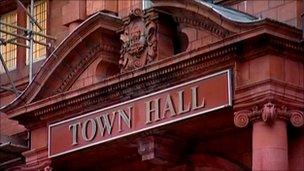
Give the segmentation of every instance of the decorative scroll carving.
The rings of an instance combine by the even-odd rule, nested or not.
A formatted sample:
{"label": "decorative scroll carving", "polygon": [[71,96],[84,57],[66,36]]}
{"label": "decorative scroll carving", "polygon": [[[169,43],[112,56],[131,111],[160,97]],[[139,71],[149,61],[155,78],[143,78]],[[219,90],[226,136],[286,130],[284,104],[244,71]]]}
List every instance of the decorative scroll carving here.
{"label": "decorative scroll carving", "polygon": [[299,111],[298,111],[292,110],[294,111],[290,111],[290,121],[292,124],[293,125],[296,127],[300,127],[304,125],[304,116],[303,112]]}
{"label": "decorative scroll carving", "polygon": [[263,108],[258,109],[260,108],[257,106],[254,107],[250,110],[244,110],[238,111],[234,113],[234,124],[238,127],[242,128],[247,126],[250,121],[254,122],[255,121],[259,120],[263,121],[269,125],[272,125],[275,120],[278,119],[290,120],[291,124],[296,127],[300,127],[304,125],[304,115],[302,111],[296,110],[287,110],[286,106],[279,107],[281,108],[276,107],[276,105],[270,102],[264,105]]}
{"label": "decorative scroll carving", "polygon": [[236,126],[242,128],[247,126],[250,120],[249,118],[252,112],[249,110],[243,110],[241,111],[235,112],[234,117],[234,122]]}
{"label": "decorative scroll carving", "polygon": [[122,42],[121,55],[119,62],[122,72],[126,71],[131,70],[145,66],[145,65],[154,61],[157,55],[157,41],[156,36],[157,30],[157,26],[154,20],[156,18],[150,16],[153,15],[149,13],[145,14],[141,9],[134,9],[130,15],[124,23],[123,32],[120,38]]}
{"label": "decorative scroll carving", "polygon": [[48,166],[47,165],[44,169],[44,171],[52,171],[53,170],[52,167]]}

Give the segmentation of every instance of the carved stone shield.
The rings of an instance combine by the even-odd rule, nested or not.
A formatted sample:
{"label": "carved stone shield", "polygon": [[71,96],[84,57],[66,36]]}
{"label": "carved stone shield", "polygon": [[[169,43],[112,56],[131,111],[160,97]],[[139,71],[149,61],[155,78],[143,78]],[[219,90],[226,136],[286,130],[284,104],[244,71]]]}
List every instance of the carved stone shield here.
{"label": "carved stone shield", "polygon": [[122,72],[123,72],[143,67],[147,64],[152,62],[156,58],[157,46],[157,41],[156,37],[157,27],[154,21],[149,16],[149,14],[145,14],[145,12],[140,9],[136,9],[131,12],[129,17],[124,21],[123,33],[121,34],[120,38],[122,42],[121,54],[119,62]]}

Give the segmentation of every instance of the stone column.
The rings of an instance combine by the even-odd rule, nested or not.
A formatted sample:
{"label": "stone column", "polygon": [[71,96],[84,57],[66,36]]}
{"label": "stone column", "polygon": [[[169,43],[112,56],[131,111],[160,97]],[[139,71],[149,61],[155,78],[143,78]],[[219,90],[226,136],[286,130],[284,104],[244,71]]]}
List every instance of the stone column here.
{"label": "stone column", "polygon": [[252,170],[288,170],[288,148],[287,125],[287,120],[290,120],[293,126],[298,127],[303,126],[303,112],[296,110],[289,110],[285,107],[277,108],[275,104],[269,102],[259,109],[260,108],[256,106],[249,110],[244,110],[236,112],[235,111],[234,122],[237,127],[243,127],[247,126],[250,121],[253,125],[252,134]]}
{"label": "stone column", "polygon": [[252,141],[252,170],[288,170],[288,147],[287,134],[286,121],[275,121],[272,126],[267,125],[262,122],[257,122],[253,124]]}

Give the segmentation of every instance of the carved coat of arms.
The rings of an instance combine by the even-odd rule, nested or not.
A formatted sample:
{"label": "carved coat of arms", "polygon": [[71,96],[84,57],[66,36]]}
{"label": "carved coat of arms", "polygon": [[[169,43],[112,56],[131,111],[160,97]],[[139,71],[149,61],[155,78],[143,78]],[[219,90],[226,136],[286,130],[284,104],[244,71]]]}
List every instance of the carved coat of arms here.
{"label": "carved coat of arms", "polygon": [[122,42],[121,54],[119,62],[122,72],[142,67],[151,62],[156,58],[157,50],[157,41],[156,37],[157,27],[155,22],[147,15],[140,9],[134,9],[131,13],[127,20],[124,23],[123,33],[121,34],[120,38]]}

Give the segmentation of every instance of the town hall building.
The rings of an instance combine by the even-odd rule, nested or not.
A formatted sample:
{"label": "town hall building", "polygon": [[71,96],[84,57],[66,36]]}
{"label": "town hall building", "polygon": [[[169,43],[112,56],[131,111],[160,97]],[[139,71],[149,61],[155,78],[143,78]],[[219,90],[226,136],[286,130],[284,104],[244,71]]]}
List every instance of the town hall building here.
{"label": "town hall building", "polygon": [[[41,33],[51,36],[43,37],[38,35],[33,39],[46,44],[34,42],[33,80],[28,79],[29,68],[28,53],[25,40],[17,39],[15,44],[1,45],[1,53],[9,71],[7,75],[0,67],[0,119],[0,170],[14,171],[21,170],[27,171],[34,170],[54,171],[61,170],[128,170],[136,171],[151,170],[190,171],[209,170],[213,171],[270,170],[304,170],[304,81],[303,0],[270,0],[266,1],[240,0],[145,0],[92,0],[74,1],[36,0],[34,7],[34,17],[43,28]],[[29,19],[21,4],[10,0],[0,0],[0,22],[27,28]],[[21,35],[24,33],[0,24],[1,31],[0,37],[4,40],[11,38],[4,32],[9,32]],[[31,1],[21,0],[22,4],[27,7]],[[12,91],[11,79],[18,91]],[[33,29],[40,33],[37,27]]]}

